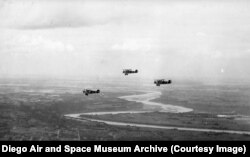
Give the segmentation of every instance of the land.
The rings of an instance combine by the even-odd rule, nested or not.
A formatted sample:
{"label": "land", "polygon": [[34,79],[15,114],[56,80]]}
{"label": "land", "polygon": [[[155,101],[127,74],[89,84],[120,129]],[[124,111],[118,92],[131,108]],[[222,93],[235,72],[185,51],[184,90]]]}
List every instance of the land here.
{"label": "land", "polygon": [[[232,87],[220,90],[213,86],[202,87],[206,89],[215,88],[215,89],[201,91],[196,90],[195,85],[171,87],[161,89],[162,96],[152,101],[173,104],[193,108],[194,112],[182,113],[167,113],[155,112],[147,113],[127,114],[84,116],[82,121],[66,118],[64,114],[112,111],[139,111],[143,108],[143,104],[125,100],[119,98],[120,96],[136,94],[141,94],[143,90],[149,90],[144,87],[135,88],[134,84],[122,86],[122,83],[109,82],[104,84],[94,84],[102,89],[103,96],[98,95],[84,96],[81,92],[82,88],[89,82],[57,80],[25,80],[8,79],[0,81],[0,140],[53,140],[82,140],[91,141],[95,140],[99,141],[115,140],[113,141],[127,140],[131,141],[138,140],[162,140],[166,141],[173,140],[250,140],[250,135],[229,134],[225,133],[197,132],[188,131],[156,129],[130,126],[116,126],[103,123],[84,120],[84,117],[88,118],[145,124],[151,124],[169,126],[179,126],[184,127],[226,129],[250,131],[250,125],[244,120],[238,120],[233,117],[217,117],[218,114],[226,115],[246,115],[250,113],[250,104],[247,94],[250,90],[247,86],[242,86]],[[213,91],[217,91],[216,95]],[[156,88],[153,90],[160,90]]]}
{"label": "land", "polygon": [[195,112],[187,113],[169,113],[157,112],[153,112],[151,113],[140,113],[134,114],[126,113],[120,114],[92,115],[83,115],[80,117],[85,118],[114,121],[112,120],[114,120],[118,122],[126,122],[140,124],[158,125],[163,126],[172,126],[179,127],[196,128],[210,129],[225,130],[231,130],[246,131],[250,131],[250,125],[245,125],[241,123],[240,123],[232,118],[223,117],[219,118],[216,115],[204,113],[193,113]]}

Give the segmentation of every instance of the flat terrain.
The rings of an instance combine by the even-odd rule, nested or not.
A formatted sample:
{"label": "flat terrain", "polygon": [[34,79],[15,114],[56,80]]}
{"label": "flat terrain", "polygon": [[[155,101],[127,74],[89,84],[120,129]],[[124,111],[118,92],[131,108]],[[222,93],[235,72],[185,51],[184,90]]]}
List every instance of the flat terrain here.
{"label": "flat terrain", "polygon": [[129,113],[110,115],[112,114],[102,115],[83,115],[82,117],[98,119],[102,120],[106,120],[124,122],[128,122],[142,124],[149,124],[165,126],[172,126],[179,127],[196,128],[210,129],[225,130],[231,130],[246,131],[250,131],[250,125],[244,125],[240,123],[232,118],[227,118],[225,117],[219,118],[215,115],[209,114],[204,114],[189,112],[191,113],[170,113],[155,112],[151,113],[145,113],[129,114]]}
{"label": "flat terrain", "polygon": [[[112,115],[108,114],[104,115],[84,115],[84,117],[121,122],[127,122],[143,124],[150,124],[168,126],[176,126],[198,128],[222,129],[246,131],[250,131],[250,125],[248,121],[250,110],[249,96],[250,90],[248,86],[236,85],[230,86],[226,85],[220,86],[195,84],[183,85],[175,85],[158,88],[131,84],[127,84],[112,82],[106,82],[103,84],[92,84],[91,87],[97,87],[101,89],[102,95],[91,95],[87,97],[81,93],[82,89],[90,85],[90,83],[81,81],[49,80],[20,80],[10,79],[6,80],[2,79],[0,82],[0,140],[250,140],[250,135],[244,135],[221,133],[199,132],[172,130],[155,129],[129,126],[117,126],[85,120],[84,122],[66,118],[64,114],[112,111],[140,111],[146,107],[143,104],[138,102],[129,101],[119,98],[121,96],[137,94],[141,94],[145,91],[152,90],[160,91],[162,96],[152,101],[192,108],[195,111],[184,113],[170,113],[156,112],[131,114],[125,113]],[[218,115],[224,115],[219,118]]]}

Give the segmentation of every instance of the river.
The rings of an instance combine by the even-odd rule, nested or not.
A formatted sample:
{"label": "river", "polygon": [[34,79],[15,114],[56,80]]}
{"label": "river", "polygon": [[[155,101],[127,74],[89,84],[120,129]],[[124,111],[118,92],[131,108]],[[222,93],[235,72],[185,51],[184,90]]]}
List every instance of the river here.
{"label": "river", "polygon": [[[146,113],[158,111],[159,112],[160,112],[181,113],[194,111],[193,110],[193,109],[169,104],[165,104],[156,102],[152,102],[151,100],[158,98],[161,96],[161,92],[149,91],[151,92],[149,92],[145,94],[139,94],[135,95],[123,96],[119,97],[120,99],[124,99],[128,101],[133,101],[143,103],[145,106],[145,110],[139,111],[120,111],[100,112],[76,113],[77,114],[66,114],[65,117],[68,118],[80,121],[84,121],[88,120],[97,122],[101,122],[109,125],[124,126],[131,126],[148,128],[163,129],[173,129],[185,131],[209,132],[218,133],[242,134],[245,134],[250,135],[250,131],[246,131],[226,130],[213,129],[197,128],[180,127],[172,126],[155,125],[147,124],[130,123],[126,122],[119,122],[107,120],[100,120],[98,119],[81,117],[81,115],[98,115],[113,114],[130,113],[134,114],[139,113]],[[149,107],[146,106],[151,106]]]}

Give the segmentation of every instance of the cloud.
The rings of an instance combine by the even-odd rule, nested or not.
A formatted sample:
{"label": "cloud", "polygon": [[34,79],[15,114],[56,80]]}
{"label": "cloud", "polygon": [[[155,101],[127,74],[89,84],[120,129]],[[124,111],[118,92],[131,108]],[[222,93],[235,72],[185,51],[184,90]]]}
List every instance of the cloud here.
{"label": "cloud", "polygon": [[153,47],[152,43],[154,42],[150,39],[126,39],[126,40],[120,43],[116,44],[113,45],[112,48],[114,50],[131,51],[138,51],[136,50],[144,51],[148,51],[152,49]]}
{"label": "cloud", "polygon": [[5,44],[5,48],[13,53],[15,53],[22,54],[19,52],[25,52],[23,53],[31,52],[37,54],[35,53],[41,52],[45,53],[46,52],[54,53],[61,52],[71,52],[75,50],[74,46],[72,44],[63,42],[62,41],[49,39],[40,35],[31,35],[33,36],[27,35],[21,35],[16,37],[7,43]]}
{"label": "cloud", "polygon": [[127,44],[129,43],[123,43],[119,44],[116,44],[112,46],[112,49],[117,50],[127,50],[131,51],[139,49],[138,48],[138,46],[133,44],[134,43],[130,44],[132,43]]}
{"label": "cloud", "polygon": [[211,53],[210,52],[210,57],[213,59],[219,59],[223,57],[223,53],[221,51],[217,50],[215,51]]}
{"label": "cloud", "polygon": [[196,36],[204,37],[208,35],[207,34],[203,32],[198,32],[197,31]]}
{"label": "cloud", "polygon": [[99,2],[93,1],[73,1],[75,2],[67,1],[60,1],[55,0],[47,1],[39,1],[31,0],[29,1],[22,0],[18,1],[13,1],[10,4],[8,1],[4,2],[0,10],[0,26],[9,28],[20,29],[44,29],[53,28],[76,27],[81,27],[106,24],[112,22],[117,22],[121,21],[127,16],[135,16],[133,15],[127,15],[132,13],[126,12],[130,9],[125,9],[120,3],[108,2],[106,3],[98,1]]}

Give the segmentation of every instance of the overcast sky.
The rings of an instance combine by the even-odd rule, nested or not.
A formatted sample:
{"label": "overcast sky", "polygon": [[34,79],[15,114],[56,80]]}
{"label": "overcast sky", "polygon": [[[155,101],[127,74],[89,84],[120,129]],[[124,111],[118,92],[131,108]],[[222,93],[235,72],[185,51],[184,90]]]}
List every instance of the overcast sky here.
{"label": "overcast sky", "polygon": [[37,75],[41,76],[76,77],[83,77],[87,76],[100,77],[108,76],[115,77],[120,77],[124,68],[138,69],[139,73],[136,77],[147,78],[198,78],[227,79],[231,78],[250,79],[250,2],[243,0],[149,0],[71,0],[0,0],[0,76],[6,77],[14,75],[25,76]]}

